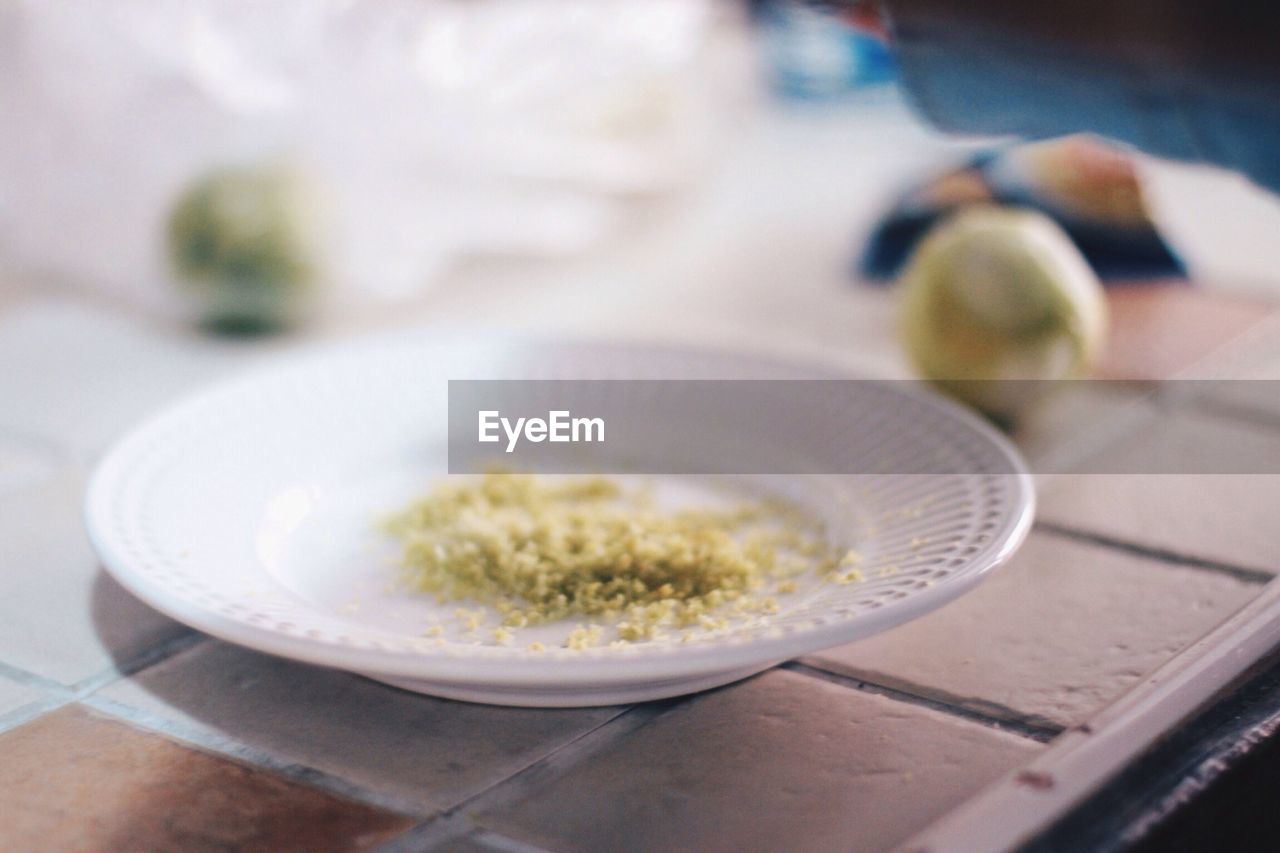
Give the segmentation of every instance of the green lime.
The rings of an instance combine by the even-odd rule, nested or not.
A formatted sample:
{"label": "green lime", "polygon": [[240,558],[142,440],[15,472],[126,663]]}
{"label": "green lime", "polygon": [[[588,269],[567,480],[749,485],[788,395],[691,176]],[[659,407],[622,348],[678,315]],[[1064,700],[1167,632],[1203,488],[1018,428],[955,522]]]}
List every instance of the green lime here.
{"label": "green lime", "polygon": [[1057,224],[1042,214],[1028,210],[984,206],[963,210],[936,226],[916,249],[900,280],[900,334],[907,353],[919,374],[957,397],[998,418],[1009,419],[1046,389],[1047,381],[1083,376],[1102,349],[1107,325],[1106,305],[1100,283],[1077,248]]}
{"label": "green lime", "polygon": [[297,173],[274,165],[226,167],[200,177],[179,196],[168,222],[168,245],[172,265],[194,300],[198,314],[207,327],[227,333],[254,333],[278,329],[294,324],[306,313],[317,294],[321,269],[319,228],[315,199]]}

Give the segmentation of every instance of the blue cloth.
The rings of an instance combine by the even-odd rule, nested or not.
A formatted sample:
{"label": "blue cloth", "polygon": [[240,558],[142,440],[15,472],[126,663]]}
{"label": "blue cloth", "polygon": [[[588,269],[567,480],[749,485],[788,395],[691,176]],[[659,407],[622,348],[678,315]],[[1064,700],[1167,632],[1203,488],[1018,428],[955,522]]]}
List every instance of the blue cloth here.
{"label": "blue cloth", "polygon": [[[1039,165],[1023,156],[1027,149],[1015,147],[981,153],[968,163],[907,191],[873,228],[857,264],[860,279],[875,283],[892,281],[909,258],[915,246],[939,220],[970,203],[995,204],[1039,210],[1057,222],[1107,287],[1138,281],[1161,280],[1186,280],[1187,272],[1181,259],[1159,234],[1140,202],[1121,215],[1111,206],[1103,205],[1107,216],[1090,204],[1089,195],[1116,195],[1140,199],[1140,188],[1130,171],[1116,176],[1113,181],[1076,187],[1077,197],[1064,197],[1062,188],[1047,182],[1045,171],[1061,172],[1081,167],[1065,151],[1040,158]],[[1097,141],[1076,145],[1103,149]],[[963,188],[958,194],[945,187],[958,184]],[[1064,150],[1066,142],[1054,146]]]}
{"label": "blue cloth", "polygon": [[[1241,11],[1232,4],[1200,4],[1206,26],[1177,34],[1181,41],[1153,50],[1149,41],[1126,43],[1129,33],[1116,32],[1113,50],[1099,51],[1096,41],[1089,46],[1019,33],[1016,29],[966,25],[964,2],[957,2],[950,20],[933,8],[918,16],[907,8],[900,19],[888,3],[901,81],[917,108],[939,128],[958,133],[1007,134],[1037,138],[1087,131],[1131,144],[1156,155],[1207,162],[1238,170],[1272,191],[1280,191],[1280,86],[1271,67],[1259,68],[1254,56],[1205,64],[1202,47],[1262,27],[1260,37],[1272,40],[1280,52],[1279,11],[1263,9],[1257,26],[1228,18]],[[1024,3],[1020,15],[1037,16],[1037,3]],[[1097,31],[1106,34],[1107,16],[1098,15]],[[1224,34],[1213,29],[1214,16],[1223,21]],[[1148,4],[1148,14],[1161,14],[1159,4]]]}

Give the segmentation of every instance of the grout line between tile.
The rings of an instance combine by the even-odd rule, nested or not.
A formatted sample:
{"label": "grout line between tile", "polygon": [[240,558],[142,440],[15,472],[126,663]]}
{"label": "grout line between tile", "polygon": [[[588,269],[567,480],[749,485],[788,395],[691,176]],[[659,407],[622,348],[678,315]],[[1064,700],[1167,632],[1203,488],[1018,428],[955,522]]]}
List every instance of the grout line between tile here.
{"label": "grout line between tile", "polygon": [[150,648],[137,653],[115,668],[120,677],[130,677],[212,639],[209,635],[193,630],[184,628],[180,633]]}
{"label": "grout line between tile", "polygon": [[471,838],[483,844],[497,853],[551,853],[544,848],[514,839],[478,826],[475,831],[471,834]]}
{"label": "grout line between tile", "polygon": [[214,754],[270,771],[285,778],[387,811],[410,817],[423,818],[435,813],[435,809],[374,792],[320,769],[279,759],[267,752],[218,735],[200,727],[177,722],[95,695],[80,698],[79,704],[127,723]]}
{"label": "grout line between tile", "polygon": [[1047,534],[1121,551],[1136,556],[1159,562],[1220,574],[1247,583],[1265,585],[1273,579],[1274,575],[1261,570],[1242,567],[1214,560],[1186,555],[1168,549],[1137,543],[1107,535],[1083,530],[1051,521],[1039,520],[1034,525],[1034,530]]}
{"label": "grout line between tile", "polygon": [[563,773],[602,749],[625,738],[635,731],[667,713],[687,701],[687,696],[672,699],[655,701],[627,708],[588,731],[565,743],[516,772],[459,802],[445,812],[446,816],[461,813],[472,814],[520,798],[524,793]]}
{"label": "grout line between tile", "polygon": [[944,692],[903,682],[892,685],[854,675],[841,673],[798,661],[791,661],[780,665],[782,669],[849,688],[885,697],[963,719],[1046,744],[1064,731],[1067,727],[1046,718],[1033,717],[995,703],[983,703],[990,711],[981,710],[958,698]]}
{"label": "grout line between tile", "polygon": [[84,698],[120,679],[128,678],[180,654],[209,640],[209,636],[196,631],[184,629],[178,634],[136,654],[124,661],[75,683],[71,688],[77,698]]}
{"label": "grout line between tile", "polygon": [[378,847],[375,853],[423,853],[427,851],[446,850],[463,839],[471,840],[497,853],[549,853],[545,849],[491,831],[479,826],[463,814],[455,813],[434,818],[417,825],[398,837]]}
{"label": "grout line between tile", "polygon": [[463,814],[451,814],[433,817],[412,827],[399,836],[378,846],[375,853],[416,853],[439,849],[470,834],[475,828],[474,823]]}
{"label": "grout line between tile", "polygon": [[49,709],[74,701],[86,698],[98,690],[120,679],[129,677],[210,639],[207,635],[197,632],[184,630],[181,634],[137,654],[123,663],[111,666],[102,671],[69,685],[0,661],[0,677],[21,685],[42,690],[61,700]]}
{"label": "grout line between tile", "polygon": [[5,663],[0,661],[0,676],[21,685],[35,688],[55,693],[71,693],[70,689],[54,680]]}
{"label": "grout line between tile", "polygon": [[46,713],[75,701],[70,697],[56,694],[37,699],[0,716],[0,734],[16,728],[37,718]]}

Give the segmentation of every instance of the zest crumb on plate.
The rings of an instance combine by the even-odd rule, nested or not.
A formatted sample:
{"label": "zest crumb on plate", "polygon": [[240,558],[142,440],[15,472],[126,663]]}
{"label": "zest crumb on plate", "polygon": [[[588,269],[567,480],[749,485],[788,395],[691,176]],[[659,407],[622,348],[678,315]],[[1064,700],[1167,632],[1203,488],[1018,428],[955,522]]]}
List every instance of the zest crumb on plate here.
{"label": "zest crumb on plate", "polygon": [[[795,592],[795,576],[811,571],[846,584],[861,574],[848,569],[861,558],[851,551],[838,559],[819,528],[792,506],[776,502],[746,503],[727,510],[699,509],[659,510],[644,489],[627,489],[603,477],[549,481],[528,475],[488,473],[476,479],[444,483],[387,522],[385,529],[402,543],[401,580],[409,590],[434,595],[440,603],[466,600],[494,608],[501,620],[492,638],[502,646],[511,643],[517,628],[577,617],[600,620],[612,628],[611,645],[653,639],[688,628],[722,632],[738,621],[763,619],[780,609],[775,596]],[[564,646],[583,650],[605,642],[605,626],[593,622],[573,628]],[[486,610],[457,609],[455,616],[469,633],[481,626]]]}

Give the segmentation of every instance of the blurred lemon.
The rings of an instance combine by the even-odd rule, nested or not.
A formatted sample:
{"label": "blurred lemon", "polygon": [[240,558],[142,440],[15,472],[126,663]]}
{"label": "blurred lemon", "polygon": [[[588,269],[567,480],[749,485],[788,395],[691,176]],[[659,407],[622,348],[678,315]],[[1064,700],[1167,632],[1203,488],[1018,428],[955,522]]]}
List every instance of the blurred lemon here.
{"label": "blurred lemon", "polygon": [[953,395],[1000,419],[1010,419],[1047,389],[1045,381],[1083,376],[1101,351],[1107,327],[1106,305],[1100,283],[1074,244],[1054,221],[1034,211],[986,206],[965,209],[941,223],[918,246],[900,279],[900,334],[908,355],[919,374]]}
{"label": "blurred lemon", "polygon": [[171,263],[194,299],[201,322],[214,330],[233,333],[253,333],[277,329],[296,323],[311,307],[319,287],[321,238],[314,195],[296,172],[282,167],[257,165],[224,168],[204,175],[187,188],[176,201],[168,222],[168,241]]}

